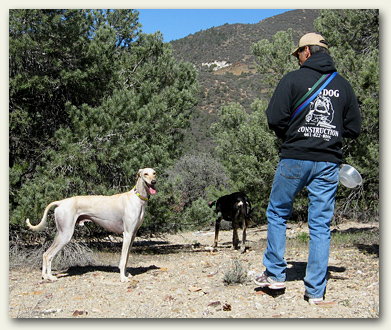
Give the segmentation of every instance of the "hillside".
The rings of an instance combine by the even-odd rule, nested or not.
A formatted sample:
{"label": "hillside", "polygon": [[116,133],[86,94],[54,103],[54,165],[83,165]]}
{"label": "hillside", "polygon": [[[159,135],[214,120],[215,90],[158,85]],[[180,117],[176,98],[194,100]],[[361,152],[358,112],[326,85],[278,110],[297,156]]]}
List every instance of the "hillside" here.
{"label": "hillside", "polygon": [[174,50],[176,58],[194,63],[198,66],[204,62],[212,62],[216,60],[221,61],[225,60],[231,63],[241,62],[252,64],[253,58],[250,52],[250,48],[252,44],[262,39],[270,39],[276,32],[292,28],[294,39],[298,39],[302,34],[313,30],[313,21],[320,15],[320,10],[293,10],[282,14],[265,19],[255,24],[226,24],[201,31],[178,40],[171,41]]}
{"label": "hillside", "polygon": [[320,10],[305,10],[301,9],[291,11],[265,19],[255,24],[226,24],[201,31],[178,40],[171,41],[175,57],[179,60],[190,62],[194,64],[199,73],[200,91],[198,97],[198,104],[194,110],[194,117],[191,130],[187,136],[186,146],[199,151],[208,151],[211,145],[207,137],[210,123],[214,121],[216,111],[224,104],[231,102],[238,102],[249,111],[251,103],[257,98],[266,97],[267,90],[262,83],[261,76],[257,73],[256,58],[251,53],[250,47],[261,39],[271,39],[273,35],[279,31],[285,31],[291,27],[293,34],[293,38],[298,41],[301,35],[314,30],[313,25],[314,20],[320,15]]}

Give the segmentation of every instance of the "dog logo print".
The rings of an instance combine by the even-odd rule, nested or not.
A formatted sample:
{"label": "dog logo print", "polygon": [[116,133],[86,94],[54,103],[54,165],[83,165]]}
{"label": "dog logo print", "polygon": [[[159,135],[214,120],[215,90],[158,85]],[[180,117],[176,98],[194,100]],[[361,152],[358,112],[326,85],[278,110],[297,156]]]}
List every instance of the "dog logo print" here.
{"label": "dog logo print", "polygon": [[335,126],[331,124],[334,118],[334,110],[330,98],[319,94],[313,102],[310,103],[310,110],[306,117],[306,122],[313,125],[330,128],[335,128]]}

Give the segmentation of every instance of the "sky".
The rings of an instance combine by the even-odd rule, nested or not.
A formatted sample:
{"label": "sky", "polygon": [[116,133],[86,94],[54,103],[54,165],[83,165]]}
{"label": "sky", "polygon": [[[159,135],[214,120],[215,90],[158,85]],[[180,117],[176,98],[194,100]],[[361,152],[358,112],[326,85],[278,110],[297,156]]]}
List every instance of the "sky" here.
{"label": "sky", "polygon": [[164,40],[166,42],[183,38],[191,34],[227,23],[231,24],[240,23],[252,24],[257,23],[266,18],[280,14],[289,10],[287,9],[137,9],[139,12],[139,21],[142,25],[142,31],[147,34],[159,31],[163,34]]}

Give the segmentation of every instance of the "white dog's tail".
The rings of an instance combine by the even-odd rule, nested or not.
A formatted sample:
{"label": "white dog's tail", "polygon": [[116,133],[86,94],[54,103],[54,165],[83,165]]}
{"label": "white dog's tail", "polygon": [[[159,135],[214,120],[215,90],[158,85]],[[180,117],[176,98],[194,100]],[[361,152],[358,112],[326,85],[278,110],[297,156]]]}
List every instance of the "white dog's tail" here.
{"label": "white dog's tail", "polygon": [[48,212],[52,206],[59,206],[61,203],[61,201],[54,201],[47,206],[44,212],[43,217],[41,221],[38,225],[31,225],[30,220],[28,219],[26,219],[27,226],[32,230],[35,231],[39,231],[43,230],[46,226],[46,221]]}

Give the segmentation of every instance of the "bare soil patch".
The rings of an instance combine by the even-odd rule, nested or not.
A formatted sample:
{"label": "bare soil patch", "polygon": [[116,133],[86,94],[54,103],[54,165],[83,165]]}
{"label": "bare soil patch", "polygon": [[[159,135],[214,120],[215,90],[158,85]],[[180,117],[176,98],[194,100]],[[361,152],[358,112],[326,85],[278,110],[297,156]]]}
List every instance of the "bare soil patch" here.
{"label": "bare soil patch", "polygon": [[[130,256],[127,271],[133,275],[129,283],[121,283],[118,269],[120,242],[113,245],[112,252],[97,252],[94,265],[70,268],[58,273],[56,282],[42,281],[40,269],[18,268],[9,270],[9,317],[14,318],[238,318],[379,318],[379,263],[378,246],[366,243],[352,244],[333,243],[331,248],[326,299],[322,305],[310,306],[304,299],[304,277],[308,251],[307,244],[296,237],[302,232],[308,232],[305,223],[302,227],[295,225],[289,225],[286,258],[288,262],[287,287],[284,292],[261,290],[252,282],[253,273],[263,271],[262,259],[266,244],[266,226],[248,229],[248,250],[245,254],[232,250],[232,231],[220,231],[218,251],[211,251],[210,247],[213,242],[214,231],[193,232],[149,238],[137,238]],[[364,224],[349,222],[332,229],[335,233],[364,232],[378,229],[378,223]],[[226,285],[223,279],[236,262],[247,272],[242,284]]]}

